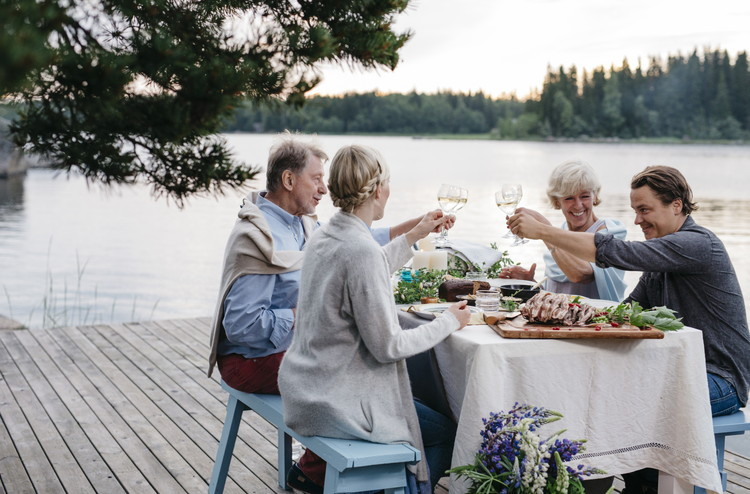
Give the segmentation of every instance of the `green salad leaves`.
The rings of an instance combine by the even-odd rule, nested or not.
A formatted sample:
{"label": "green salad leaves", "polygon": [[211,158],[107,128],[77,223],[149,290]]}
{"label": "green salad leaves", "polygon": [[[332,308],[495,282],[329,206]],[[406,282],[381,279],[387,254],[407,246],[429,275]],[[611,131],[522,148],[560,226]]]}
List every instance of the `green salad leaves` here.
{"label": "green salad leaves", "polygon": [[675,318],[675,311],[664,306],[652,308],[648,310],[644,310],[637,301],[630,303],[623,303],[609,307],[600,312],[598,312],[592,320],[593,323],[606,323],[629,324],[640,328],[651,327],[664,331],[671,331],[678,330],[685,327],[680,318]]}

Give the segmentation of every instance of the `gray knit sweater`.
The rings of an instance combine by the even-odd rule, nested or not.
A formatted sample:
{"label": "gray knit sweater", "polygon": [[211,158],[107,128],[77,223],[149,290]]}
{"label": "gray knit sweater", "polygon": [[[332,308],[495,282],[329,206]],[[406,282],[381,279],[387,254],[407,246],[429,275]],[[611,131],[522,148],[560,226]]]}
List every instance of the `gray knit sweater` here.
{"label": "gray knit sweater", "polygon": [[404,358],[429,350],[459,327],[456,318],[448,313],[413,330],[403,331],[399,325],[390,282],[391,274],[413,255],[403,235],[382,248],[375,242],[366,224],[354,215],[339,212],[324,226],[314,233],[306,248],[305,263],[302,271],[296,327],[293,341],[282,362],[279,374],[279,388],[283,398],[285,423],[301,434],[360,439],[385,443],[405,442],[421,450],[423,459],[414,470],[419,481],[428,481],[420,432]]}

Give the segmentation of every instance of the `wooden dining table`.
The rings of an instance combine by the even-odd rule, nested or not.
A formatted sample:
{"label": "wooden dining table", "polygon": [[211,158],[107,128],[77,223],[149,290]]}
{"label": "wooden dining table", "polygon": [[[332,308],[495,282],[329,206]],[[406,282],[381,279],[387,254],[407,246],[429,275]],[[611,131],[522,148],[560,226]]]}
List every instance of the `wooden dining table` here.
{"label": "wooden dining table", "polygon": [[[559,411],[564,415],[561,420],[545,427],[549,435],[564,428],[563,438],[587,440],[584,451],[574,458],[574,464],[584,464],[604,470],[608,475],[621,474],[649,467],[660,471],[659,492],[691,492],[694,484],[720,493],[721,483],[717,467],[701,331],[691,328],[666,333],[664,339],[509,339],[501,337],[487,325],[473,325],[456,332],[433,349],[444,388],[447,405],[458,423],[452,467],[471,463],[481,444],[482,418],[493,412],[508,410],[517,402]],[[468,487],[464,480],[451,478],[450,493],[464,493]]]}

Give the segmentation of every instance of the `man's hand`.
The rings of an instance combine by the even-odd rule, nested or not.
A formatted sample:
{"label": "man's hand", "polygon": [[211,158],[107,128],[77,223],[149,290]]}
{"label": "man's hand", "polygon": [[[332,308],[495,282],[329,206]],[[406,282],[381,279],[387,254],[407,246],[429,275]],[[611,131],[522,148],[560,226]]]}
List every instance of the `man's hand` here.
{"label": "man's hand", "polygon": [[[522,238],[535,239],[540,239],[544,231],[552,225],[547,220],[536,211],[525,208],[519,208],[514,215],[507,220],[508,227],[512,233]],[[538,219],[540,217],[545,221],[543,222]]]}
{"label": "man's hand", "polygon": [[447,311],[454,315],[458,321],[460,325],[458,329],[462,329],[468,324],[471,317],[471,313],[467,306],[466,300],[450,305]]}
{"label": "man's hand", "polygon": [[499,278],[516,279],[534,281],[535,270],[537,265],[534,262],[528,270],[520,266],[514,266],[502,268],[500,274]]}
{"label": "man's hand", "polygon": [[514,214],[523,213],[527,213],[533,218],[542,223],[549,225],[552,225],[547,218],[537,211],[532,209],[526,208],[517,208]]}
{"label": "man's hand", "polygon": [[452,214],[447,214],[449,215],[444,215],[444,222],[433,230],[432,233],[440,233],[442,229],[449,230],[455,225],[456,216]]}
{"label": "man's hand", "polygon": [[441,210],[437,209],[425,214],[420,220],[406,235],[407,241],[410,245],[425,237],[430,233],[440,231],[440,227],[450,221],[451,221],[451,227],[456,217],[451,215],[445,216]]}

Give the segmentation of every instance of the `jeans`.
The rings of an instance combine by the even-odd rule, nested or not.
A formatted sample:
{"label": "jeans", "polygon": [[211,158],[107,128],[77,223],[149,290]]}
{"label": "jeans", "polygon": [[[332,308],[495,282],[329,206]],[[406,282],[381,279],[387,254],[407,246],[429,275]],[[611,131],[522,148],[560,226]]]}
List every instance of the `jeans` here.
{"label": "jeans", "polygon": [[709,396],[711,405],[712,417],[731,414],[739,410],[741,406],[739,398],[735,389],[728,381],[717,375],[708,373]]}
{"label": "jeans", "polygon": [[426,461],[430,472],[430,483],[433,490],[441,478],[446,475],[445,471],[450,469],[454,442],[456,431],[456,425],[451,419],[428,407],[419,401],[414,401],[420,426],[422,439],[424,445]]}
{"label": "jeans", "polygon": [[[714,374],[708,373],[707,376],[712,416],[716,416],[727,415],[736,412],[741,406],[736,390],[730,383],[723,378]],[[656,493],[658,480],[658,471],[654,469],[649,468],[622,475],[625,482],[625,488],[621,493],[628,494]]]}

